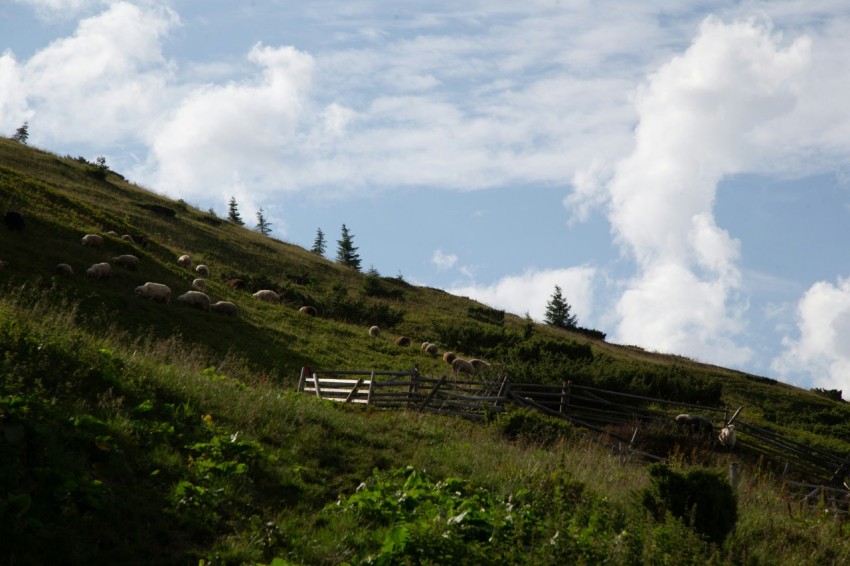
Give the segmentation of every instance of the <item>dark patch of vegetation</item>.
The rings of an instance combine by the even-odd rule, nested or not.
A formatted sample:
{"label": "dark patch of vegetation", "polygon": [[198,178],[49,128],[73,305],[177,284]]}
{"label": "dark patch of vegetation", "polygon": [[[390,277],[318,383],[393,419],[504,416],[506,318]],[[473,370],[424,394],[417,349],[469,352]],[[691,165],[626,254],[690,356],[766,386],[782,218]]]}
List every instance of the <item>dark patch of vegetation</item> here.
{"label": "dark patch of vegetation", "polygon": [[473,305],[467,308],[467,316],[472,319],[487,323],[502,326],[504,322],[505,311],[491,308],[489,307],[481,307]]}
{"label": "dark patch of vegetation", "polygon": [[138,206],[143,209],[148,210],[164,217],[171,218],[175,217],[177,213],[175,209],[164,205],[147,203],[138,204]]}

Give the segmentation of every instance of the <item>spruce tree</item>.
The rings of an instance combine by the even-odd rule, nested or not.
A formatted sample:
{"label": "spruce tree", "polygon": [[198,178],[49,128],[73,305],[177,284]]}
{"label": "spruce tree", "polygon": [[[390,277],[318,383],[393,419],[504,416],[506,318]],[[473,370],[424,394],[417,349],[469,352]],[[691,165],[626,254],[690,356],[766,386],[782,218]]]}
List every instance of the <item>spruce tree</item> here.
{"label": "spruce tree", "polygon": [[361,260],[358,254],[356,253],[358,248],[353,245],[353,237],[349,232],[345,224],[342,227],[341,239],[337,242],[338,246],[336,262],[345,265],[359,271],[361,267]]}
{"label": "spruce tree", "polygon": [[244,223],[238,210],[238,205],[236,201],[235,197],[231,197],[229,204],[228,221],[240,226],[244,226]]}
{"label": "spruce tree", "polygon": [[17,141],[23,144],[26,144],[29,136],[28,131],[28,122],[26,121],[18,128],[12,138],[15,141]]}
{"label": "spruce tree", "polygon": [[325,238],[323,231],[319,228],[318,228],[311,252],[320,256],[324,257],[326,249],[326,245]]}
{"label": "spruce tree", "polygon": [[257,212],[257,224],[255,229],[263,235],[268,236],[271,232],[271,224],[265,218],[264,213],[261,207]]}
{"label": "spruce tree", "polygon": [[568,329],[575,328],[577,324],[577,320],[576,316],[570,314],[571,307],[563,296],[561,288],[557,284],[553,294],[547,305],[545,316],[545,323],[551,326]]}

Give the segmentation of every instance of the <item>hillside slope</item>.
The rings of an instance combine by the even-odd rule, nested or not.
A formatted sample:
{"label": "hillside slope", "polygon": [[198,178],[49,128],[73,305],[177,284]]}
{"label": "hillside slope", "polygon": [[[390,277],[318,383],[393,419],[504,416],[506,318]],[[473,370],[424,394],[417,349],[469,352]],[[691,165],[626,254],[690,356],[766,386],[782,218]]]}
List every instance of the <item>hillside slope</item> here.
{"label": "hillside slope", "polygon": [[[579,557],[604,559],[629,524],[643,533],[623,551],[622,560],[746,558],[762,551],[767,558],[777,549],[743,550],[751,539],[766,538],[761,506],[721,551],[684,528],[635,516],[631,496],[617,484],[625,478],[629,489],[645,488],[649,480],[642,468],[619,468],[615,476],[604,472],[618,461],[583,435],[567,432],[547,421],[539,426],[560,431],[567,439],[543,447],[535,436],[516,443],[498,424],[488,427],[415,413],[360,411],[298,396],[293,389],[301,367],[403,371],[416,366],[423,375],[445,376],[449,366],[418,348],[425,340],[461,354],[489,359],[498,375],[517,381],[573,382],[709,406],[743,407],[743,419],[836,454],[850,454],[850,408],[835,397],[683,358],[607,343],[590,335],[553,329],[439,290],[414,286],[400,279],[364,275],[292,245],[232,224],[189,205],[136,186],[111,171],[101,178],[92,164],[0,139],[0,204],[25,218],[23,230],[0,229],[0,350],[3,354],[0,376],[0,484],[7,495],[0,502],[1,530],[18,538],[3,537],[6,562],[85,561],[104,557],[125,563],[188,563],[200,557],[228,562],[268,561],[280,555],[296,562],[333,563],[365,557],[355,540],[364,534],[357,515],[337,516],[323,508],[368,479],[376,485],[395,481],[372,473],[416,467],[440,478],[456,476],[489,490],[490,503],[520,497],[541,516],[504,539],[503,560],[517,559],[511,545],[534,548],[535,536],[549,539],[565,529],[597,529],[586,541],[575,535],[568,550],[541,551],[539,564]],[[177,303],[161,304],[136,296],[135,287],[151,280],[169,285],[175,297],[190,289],[196,273],[176,265],[181,253],[211,267],[206,289],[213,301],[230,300],[240,308],[237,319]],[[367,548],[429,538],[412,527],[404,537],[373,517]],[[111,278],[98,280],[84,276],[88,266],[127,252],[141,258],[136,271],[114,266]],[[770,468],[749,460],[757,496],[781,508],[782,501],[771,499]],[[271,288],[282,296],[281,304],[263,303],[250,293]],[[579,510],[576,515],[545,511],[547,497]],[[827,524],[804,536],[818,548],[831,532]],[[105,235],[103,248],[82,246],[81,237],[88,232]],[[476,557],[475,536],[465,532],[455,543]],[[57,263],[70,263],[77,274],[69,280],[54,273]],[[688,550],[661,548],[668,535]],[[232,277],[246,281],[245,291],[226,286]],[[710,460],[722,469],[730,455],[719,453]],[[302,305],[315,306],[318,317],[298,313]],[[411,347],[396,346],[395,336],[409,336]],[[377,323],[382,335],[370,338],[366,329]],[[439,489],[418,475],[425,491]],[[136,532],[132,545],[121,533]],[[814,556],[801,546],[799,557]]]}

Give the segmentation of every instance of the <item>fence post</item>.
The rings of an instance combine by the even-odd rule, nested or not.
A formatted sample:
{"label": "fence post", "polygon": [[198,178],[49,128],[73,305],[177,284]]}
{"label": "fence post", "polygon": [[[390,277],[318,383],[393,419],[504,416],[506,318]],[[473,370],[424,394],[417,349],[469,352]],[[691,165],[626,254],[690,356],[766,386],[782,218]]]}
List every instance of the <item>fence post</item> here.
{"label": "fence post", "polygon": [[313,379],[315,388],[316,396],[320,398],[321,398],[321,394],[319,382],[318,373],[313,373]]}
{"label": "fence post", "polygon": [[570,394],[571,382],[569,381],[566,382],[562,381],[562,387],[559,411],[561,414],[565,414],[565,409],[569,404],[569,398]]}
{"label": "fence post", "polygon": [[306,381],[307,376],[311,373],[311,369],[306,366],[302,367],[302,368],[297,389],[297,392],[303,392]]}
{"label": "fence post", "polygon": [[411,384],[408,391],[408,406],[412,405],[415,401],[413,400],[418,397],[419,375],[418,368],[415,364],[411,372]]}
{"label": "fence post", "polygon": [[371,405],[371,401],[373,390],[374,379],[375,375],[373,370],[370,375],[370,382],[367,397],[367,406]]}

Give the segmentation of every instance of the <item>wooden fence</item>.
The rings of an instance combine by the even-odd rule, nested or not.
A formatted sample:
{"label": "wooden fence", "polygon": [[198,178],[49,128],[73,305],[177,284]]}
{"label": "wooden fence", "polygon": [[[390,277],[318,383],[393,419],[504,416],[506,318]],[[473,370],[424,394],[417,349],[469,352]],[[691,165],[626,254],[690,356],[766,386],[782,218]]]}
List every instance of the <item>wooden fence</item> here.
{"label": "wooden fence", "polygon": [[760,456],[780,467],[784,478],[803,479],[841,491],[850,471],[850,458],[830,453],[765,428],[748,423],[739,418],[741,407],[731,415],[728,408],[703,406],[646,397],[574,384],[568,381],[557,384],[512,383],[506,376],[499,379],[456,379],[448,375],[438,378],[422,377],[416,368],[405,372],[350,370],[312,370],[306,366],[301,372],[297,391],[342,403],[354,403],[386,408],[402,408],[479,420],[504,411],[511,405],[531,408],[546,414],[567,420],[578,427],[599,433],[620,449],[647,460],[665,460],[663,456],[635,449],[635,441],[641,429],[656,425],[660,427],[671,426],[676,415],[682,413],[698,414],[710,420],[716,430],[734,422],[738,444],[736,449]]}

